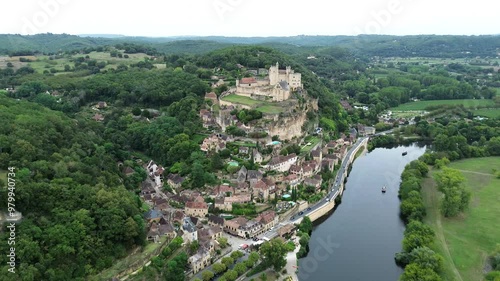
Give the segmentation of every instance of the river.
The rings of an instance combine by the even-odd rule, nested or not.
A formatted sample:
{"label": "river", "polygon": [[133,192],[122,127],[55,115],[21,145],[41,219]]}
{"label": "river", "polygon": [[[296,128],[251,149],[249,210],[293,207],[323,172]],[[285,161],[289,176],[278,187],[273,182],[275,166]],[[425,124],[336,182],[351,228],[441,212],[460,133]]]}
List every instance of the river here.
{"label": "river", "polygon": [[[341,203],[333,213],[315,222],[309,245],[310,249],[308,256],[299,260],[299,280],[321,281],[326,280],[353,281],[397,281],[403,270],[394,263],[394,254],[401,251],[401,243],[405,227],[399,216],[399,207],[400,201],[397,197],[401,174],[405,165],[421,156],[425,151],[425,145],[414,144],[409,146],[402,146],[394,148],[378,148],[356,159],[352,166],[352,170],[347,180],[346,186]],[[380,189],[385,185],[388,191],[384,195]],[[405,156],[401,156],[404,151],[409,153]]]}

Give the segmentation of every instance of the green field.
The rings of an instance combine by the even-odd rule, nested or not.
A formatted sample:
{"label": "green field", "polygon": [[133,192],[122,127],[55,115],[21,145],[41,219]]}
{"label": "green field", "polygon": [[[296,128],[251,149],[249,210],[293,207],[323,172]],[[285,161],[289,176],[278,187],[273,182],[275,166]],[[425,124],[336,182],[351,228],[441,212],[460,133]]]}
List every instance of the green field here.
{"label": "green field", "polygon": [[[15,70],[23,66],[31,66],[36,72],[43,73],[44,70],[49,70],[53,68],[58,71],[57,74],[66,73],[63,66],[68,65],[73,68],[76,65],[71,60],[75,58],[89,56],[89,59],[94,59],[98,62],[105,61],[107,64],[104,69],[116,68],[120,64],[130,65],[144,60],[149,55],[142,53],[132,54],[128,54],[129,58],[125,58],[111,57],[109,52],[92,52],[88,54],[67,55],[61,58],[49,60],[49,56],[44,55],[34,56],[21,56],[33,60],[30,62],[21,62],[18,60],[22,57],[0,57],[0,68],[6,67],[6,63],[9,62],[13,63]],[[165,66],[163,63],[160,68]]]}
{"label": "green field", "polygon": [[428,106],[449,105],[458,105],[462,104],[467,108],[473,108],[479,106],[494,106],[494,101],[485,99],[481,100],[471,99],[464,99],[462,100],[437,100],[423,101],[411,102],[399,105],[400,106],[390,109],[393,111],[412,111],[425,110]]}
{"label": "green field", "polygon": [[250,106],[254,106],[262,103],[263,102],[259,101],[249,98],[251,97],[242,96],[234,94],[230,94],[230,95],[223,97],[222,100],[245,105]]}
{"label": "green field", "polygon": [[473,113],[475,115],[491,118],[500,118],[500,108],[493,108],[489,109],[484,109],[474,110]]}
{"label": "green field", "polygon": [[436,190],[432,175],[425,179],[423,186],[424,201],[427,208],[427,216],[424,221],[436,231],[436,241],[433,248],[444,257],[443,280],[456,281],[478,281],[483,280],[483,269],[486,263],[488,255],[495,249],[496,244],[500,243],[500,203],[500,180],[494,177],[492,167],[500,167],[500,157],[489,157],[487,158],[477,158],[458,161],[451,163],[449,167],[461,170],[467,180],[466,184],[473,193],[469,210],[457,218],[445,218],[440,215],[439,206],[440,193]]}
{"label": "green field", "polygon": [[304,140],[305,144],[309,143],[310,141],[311,145],[306,146],[302,146],[301,149],[300,155],[305,155],[311,151],[313,147],[315,147],[321,140],[320,138],[312,136],[309,136]]}
{"label": "green field", "polygon": [[256,143],[252,142],[246,142],[234,141],[236,142],[232,142],[232,144],[239,146],[254,147],[256,147]]}
{"label": "green field", "polygon": [[265,106],[260,106],[256,108],[256,110],[261,112],[264,113],[274,114],[278,114],[284,111],[283,110],[281,107],[270,105],[263,105]]}
{"label": "green field", "polygon": [[282,107],[276,105],[270,102],[264,101],[255,100],[249,97],[237,95],[238,94],[230,94],[230,95],[223,97],[222,100],[234,103],[239,104],[245,105],[251,107],[260,112],[270,114],[278,114],[284,111]]}

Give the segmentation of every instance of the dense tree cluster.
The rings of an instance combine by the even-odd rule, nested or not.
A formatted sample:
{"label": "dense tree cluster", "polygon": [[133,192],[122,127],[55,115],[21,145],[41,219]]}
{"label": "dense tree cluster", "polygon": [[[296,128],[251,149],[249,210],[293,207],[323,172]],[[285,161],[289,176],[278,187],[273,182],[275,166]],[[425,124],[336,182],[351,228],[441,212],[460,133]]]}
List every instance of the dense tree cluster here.
{"label": "dense tree cluster", "polygon": [[401,281],[418,280],[433,280],[437,281],[441,280],[439,273],[442,267],[443,260],[441,256],[429,248],[434,240],[435,233],[429,226],[424,224],[422,221],[426,214],[425,208],[420,191],[422,178],[426,176],[428,172],[427,164],[419,160],[415,160],[406,166],[401,176],[402,180],[399,191],[399,196],[402,201],[400,207],[402,217],[407,223],[402,243],[403,245],[403,252],[396,254],[395,260],[398,265],[405,267],[404,272],[400,278]]}
{"label": "dense tree cluster", "polygon": [[456,216],[468,208],[471,197],[471,192],[464,187],[465,178],[460,171],[455,169],[450,168],[443,166],[441,172],[434,173],[434,178],[437,185],[438,190],[444,194],[444,198],[442,200],[441,207],[444,217],[452,217]]}
{"label": "dense tree cluster", "polygon": [[[62,114],[25,101],[18,101],[0,96],[0,118],[2,122],[0,126],[0,168],[5,170],[12,166],[16,168],[16,209],[24,215],[22,223],[18,225],[16,250],[19,256],[19,270],[14,279],[23,280],[83,280],[85,276],[96,273],[103,269],[112,265],[114,259],[125,257],[130,248],[144,243],[145,233],[145,225],[139,209],[140,201],[138,197],[126,190],[124,183],[125,177],[116,162],[120,159],[113,146],[102,138],[102,132],[86,120],[71,120]],[[2,255],[2,272],[6,272],[6,256]],[[135,186],[145,178],[144,174],[136,178]],[[6,191],[1,189],[1,198],[6,198]],[[1,250],[7,252],[6,243],[0,246]],[[0,234],[6,242],[7,231]],[[137,175],[143,169],[138,168]],[[1,207],[6,207],[4,200]]]}
{"label": "dense tree cluster", "polygon": [[287,248],[285,244],[282,240],[278,238],[273,239],[265,242],[261,245],[260,250],[260,254],[262,259],[262,263],[268,266],[272,266],[275,271],[278,272],[285,266],[287,262],[286,260]]}

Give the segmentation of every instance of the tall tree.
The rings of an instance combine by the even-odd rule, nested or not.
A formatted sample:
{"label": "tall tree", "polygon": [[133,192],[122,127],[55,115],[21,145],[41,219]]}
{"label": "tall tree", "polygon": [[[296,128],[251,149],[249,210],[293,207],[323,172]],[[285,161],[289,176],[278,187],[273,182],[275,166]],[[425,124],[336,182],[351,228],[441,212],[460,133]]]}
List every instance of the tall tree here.
{"label": "tall tree", "polygon": [[268,265],[273,266],[274,270],[278,272],[286,265],[286,259],[285,259],[287,251],[286,246],[282,240],[275,238],[267,242],[263,243],[260,249],[260,253],[263,258],[264,264]]}

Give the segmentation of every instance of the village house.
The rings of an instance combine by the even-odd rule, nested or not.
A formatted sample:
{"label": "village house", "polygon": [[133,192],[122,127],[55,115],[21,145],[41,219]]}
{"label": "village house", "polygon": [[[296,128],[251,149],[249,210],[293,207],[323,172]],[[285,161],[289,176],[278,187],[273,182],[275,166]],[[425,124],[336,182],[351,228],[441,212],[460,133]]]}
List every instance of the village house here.
{"label": "village house", "polygon": [[373,135],[375,134],[376,130],[374,127],[364,127],[364,131],[366,136]]}
{"label": "village house", "polygon": [[100,101],[96,106],[96,108],[101,109],[103,109],[107,107],[108,106],[106,102],[102,101]]}
{"label": "village house", "polygon": [[326,158],[324,159],[323,159],[321,163],[321,167],[323,170],[332,171],[334,170],[334,160],[332,159]]}
{"label": "village house", "polygon": [[183,182],[184,182],[185,178],[182,177],[178,174],[169,174],[167,177],[167,183],[171,188],[178,189],[181,187]]}
{"label": "village house", "polygon": [[97,122],[101,122],[105,120],[103,119],[105,119],[103,115],[97,113],[91,118]]}
{"label": "village house", "polygon": [[232,211],[232,206],[234,203],[241,204],[249,203],[251,200],[251,196],[248,194],[244,195],[239,195],[228,197],[219,198],[215,199],[215,208],[226,211]]}
{"label": "village house", "polygon": [[133,169],[130,167],[126,167],[123,172],[127,177],[133,175],[135,173],[134,169]]}
{"label": "village house", "polygon": [[240,226],[245,225],[247,221],[249,220],[244,217],[239,217],[229,220],[225,220],[224,225],[224,230],[228,233],[232,234],[233,235],[238,235],[238,228],[239,230]]}
{"label": "village house", "polygon": [[257,182],[263,178],[263,174],[259,171],[257,170],[249,170],[247,173],[247,181],[249,182],[250,186],[250,188],[254,188],[253,187]]}
{"label": "village house", "polygon": [[205,100],[211,100],[213,104],[218,104],[218,101],[217,96],[215,92],[209,92],[211,93],[206,93],[205,96]]}
{"label": "village house", "polygon": [[192,269],[194,274],[195,274],[202,270],[209,265],[211,260],[212,256],[209,250],[204,247],[200,247],[197,252],[193,256],[189,257],[188,262],[189,265]]}
{"label": "village house", "polygon": [[263,161],[263,157],[261,153],[256,149],[253,149],[252,155],[253,153],[253,159],[254,163],[261,163]]}
{"label": "village house", "polygon": [[237,187],[235,189],[235,193],[236,195],[247,194],[249,191],[249,183],[245,182],[240,182],[242,183],[238,183]]}
{"label": "village house", "polygon": [[345,100],[341,100],[340,103],[343,108],[347,111],[349,111],[353,110],[352,106]]}
{"label": "village house", "polygon": [[268,169],[280,172],[286,172],[290,169],[291,165],[295,164],[295,161],[296,163],[298,156],[294,153],[293,153],[286,156],[281,155],[279,156],[273,157],[269,163],[268,164]]}
{"label": "village house", "polygon": [[205,217],[208,213],[208,205],[204,202],[186,202],[184,211],[187,216],[201,217]]}
{"label": "village house", "polygon": [[150,201],[152,197],[151,195],[155,195],[156,194],[156,190],[154,188],[154,182],[148,178],[142,182],[141,185],[141,189],[140,196],[144,198],[145,195],[150,195],[149,199]]}
{"label": "village house", "polygon": [[154,222],[150,224],[149,230],[147,234],[147,240],[152,241],[156,243],[160,242],[160,237],[165,236],[169,237],[171,239],[175,238],[176,236],[175,230],[171,223],[166,221],[163,217],[162,217],[158,223]]}
{"label": "village house", "polygon": [[212,117],[211,112],[209,110],[205,109],[201,109],[199,113],[199,117],[201,118],[203,122],[207,122],[211,121]]}
{"label": "village house", "polygon": [[275,211],[269,210],[271,211],[266,211],[258,215],[255,220],[259,222],[262,226],[262,227],[261,231],[264,232],[268,231],[279,223],[279,217],[277,216],[276,215]]}
{"label": "village house", "polygon": [[365,136],[365,126],[361,125],[363,124],[358,124],[357,127],[357,129],[359,136]]}
{"label": "village house", "polygon": [[242,166],[238,172],[237,177],[237,179],[238,183],[242,183],[246,181],[247,177],[247,172],[248,172],[245,166]]}
{"label": "village house", "polygon": [[163,211],[168,209],[171,208],[166,199],[161,197],[157,197],[152,200],[153,202],[154,209],[159,211]]}
{"label": "village house", "polygon": [[324,156],[324,159],[329,159],[333,160],[334,164],[334,165],[338,165],[339,163],[339,157],[334,154],[328,154]]}
{"label": "village house", "polygon": [[310,166],[306,164],[303,164],[302,167],[303,172],[302,177],[304,178],[312,176],[314,172],[314,169]]}
{"label": "village house", "polygon": [[269,188],[266,183],[262,180],[260,180],[254,185],[253,190],[253,195],[255,199],[260,199],[265,202],[268,200],[269,196]]}
{"label": "village house", "polygon": [[221,227],[224,227],[224,218],[214,215],[210,215],[208,218],[208,224],[209,226],[213,226],[217,225]]}
{"label": "village house", "polygon": [[213,134],[208,137],[204,139],[202,145],[201,143],[200,149],[205,152],[213,151],[218,152],[226,148],[226,141],[222,138],[215,134]]}
{"label": "village house", "polygon": [[161,220],[162,214],[157,210],[152,209],[150,210],[144,214],[145,219],[149,222],[147,223],[159,222],[160,218]]}
{"label": "village house", "polygon": [[158,228],[158,224],[156,223],[152,223],[146,236],[147,240],[152,242],[157,243],[160,241],[160,237]]}
{"label": "village house", "polygon": [[162,180],[164,169],[162,166],[158,166],[153,160],[150,160],[145,166],[145,168],[152,179],[154,179],[156,186],[158,187],[162,186]]}
{"label": "village house", "polygon": [[249,147],[244,146],[240,146],[239,149],[239,154],[242,154],[247,155],[249,152]]}
{"label": "village house", "polygon": [[162,217],[159,222],[159,227],[160,235],[165,235],[170,239],[171,239],[175,238],[177,234],[176,235],[175,229],[170,221],[168,221],[163,217]]}
{"label": "village house", "polygon": [[263,230],[262,225],[259,221],[255,220],[249,220],[244,224],[239,227],[238,232],[238,236],[242,237],[243,238],[252,238],[263,233],[262,228]]}
{"label": "village house", "polygon": [[199,240],[198,239],[197,233],[198,235],[197,229],[195,225],[191,220],[189,217],[185,217],[184,219],[183,217],[183,222],[182,227],[183,233],[182,237],[185,244]]}
{"label": "village house", "polygon": [[180,226],[183,224],[185,216],[184,212],[181,210],[172,208],[161,212],[164,214],[164,218],[168,221]]}
{"label": "village house", "polygon": [[274,199],[274,194],[276,191],[276,185],[275,183],[271,178],[267,177],[265,178],[262,179],[262,180],[266,185],[268,189],[269,193],[269,194],[272,198],[270,199]]}
{"label": "village house", "polygon": [[321,189],[322,180],[321,176],[317,175],[315,176],[310,178],[306,178],[304,181],[304,186],[310,186],[314,187],[316,191],[319,191],[320,187]]}
{"label": "village house", "polygon": [[221,185],[219,185],[212,189],[212,195],[214,198],[217,197],[232,196],[235,192],[234,193],[234,188],[229,185],[225,184]]}
{"label": "village house", "polygon": [[291,186],[289,187],[294,187],[298,185],[301,181],[299,176],[296,174],[291,174],[287,176],[286,176],[283,181],[286,184]]}
{"label": "village house", "polygon": [[289,237],[294,234],[295,231],[297,227],[293,224],[288,224],[278,229],[277,232],[278,236],[282,238]]}
{"label": "village house", "polygon": [[351,143],[354,143],[356,141],[358,132],[357,131],[355,128],[351,128],[349,134],[349,139]]}
{"label": "village house", "polygon": [[289,174],[294,175],[295,175],[300,178],[303,174],[303,169],[302,165],[298,165],[294,164],[293,166],[292,164],[289,170]]}
{"label": "village house", "polygon": [[206,228],[200,229],[198,231],[198,239],[201,240],[215,240],[220,237],[222,236],[222,231],[223,233],[222,227],[221,227],[217,225],[215,226],[210,226]]}
{"label": "village house", "polygon": [[320,148],[318,148],[312,151],[311,152],[311,156],[314,161],[316,161],[316,163],[321,163],[322,159],[322,152]]}

